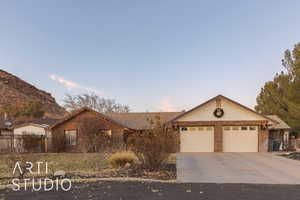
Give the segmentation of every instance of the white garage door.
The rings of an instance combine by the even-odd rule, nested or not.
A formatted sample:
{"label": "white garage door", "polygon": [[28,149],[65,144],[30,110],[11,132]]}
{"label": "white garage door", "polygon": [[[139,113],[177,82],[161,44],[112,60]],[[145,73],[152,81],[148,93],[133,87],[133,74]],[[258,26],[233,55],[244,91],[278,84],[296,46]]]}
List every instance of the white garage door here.
{"label": "white garage door", "polygon": [[185,128],[181,128],[180,131],[180,140],[181,138],[180,145],[180,151],[183,152],[214,152],[214,128],[212,127],[187,127]]}
{"label": "white garage door", "polygon": [[226,126],[224,127],[223,128],[223,152],[258,152],[258,134],[257,127],[255,126]]}

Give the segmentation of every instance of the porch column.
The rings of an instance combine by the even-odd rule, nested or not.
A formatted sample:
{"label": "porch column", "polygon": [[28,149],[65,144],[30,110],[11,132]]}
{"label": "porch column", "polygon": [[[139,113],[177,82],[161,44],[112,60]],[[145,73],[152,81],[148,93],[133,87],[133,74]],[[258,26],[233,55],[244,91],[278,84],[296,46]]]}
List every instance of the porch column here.
{"label": "porch column", "polygon": [[259,129],[258,132],[258,151],[261,152],[268,152],[268,139],[269,133],[268,129],[264,128],[263,129],[260,125],[258,128]]}
{"label": "porch column", "polygon": [[284,136],[283,140],[284,138],[284,143],[285,147],[287,147],[289,143],[289,130],[284,130]]}

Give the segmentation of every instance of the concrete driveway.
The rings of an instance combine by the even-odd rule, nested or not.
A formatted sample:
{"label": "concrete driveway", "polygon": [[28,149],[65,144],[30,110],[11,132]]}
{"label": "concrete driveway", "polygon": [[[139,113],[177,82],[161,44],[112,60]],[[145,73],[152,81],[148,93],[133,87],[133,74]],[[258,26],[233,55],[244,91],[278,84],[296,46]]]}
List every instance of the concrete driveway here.
{"label": "concrete driveway", "polygon": [[177,156],[177,177],[180,182],[201,183],[246,183],[269,184],[300,184],[300,161],[293,160],[285,158],[268,153],[179,153]]}

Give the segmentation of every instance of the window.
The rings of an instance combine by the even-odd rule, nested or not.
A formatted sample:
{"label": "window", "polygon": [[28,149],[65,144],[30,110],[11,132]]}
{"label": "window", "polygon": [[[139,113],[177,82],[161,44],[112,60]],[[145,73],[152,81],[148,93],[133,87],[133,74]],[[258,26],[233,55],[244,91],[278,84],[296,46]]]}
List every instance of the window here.
{"label": "window", "polygon": [[182,127],[181,130],[182,131],[186,131],[189,130],[185,127]]}
{"label": "window", "polygon": [[110,130],[104,130],[103,132],[109,136],[112,136],[112,131]]}
{"label": "window", "polygon": [[204,127],[198,127],[199,132],[200,131],[203,131],[204,129]]}
{"label": "window", "polygon": [[65,135],[66,145],[68,145],[75,146],[76,144],[77,134],[77,130],[67,130],[65,131]]}
{"label": "window", "polygon": [[190,126],[189,131],[196,131],[196,128],[195,127],[191,127]]}
{"label": "window", "polygon": [[232,130],[240,130],[239,127],[240,126],[232,126]]}
{"label": "window", "polygon": [[206,127],[206,130],[209,131],[213,130],[213,127]]}
{"label": "window", "polygon": [[248,127],[247,126],[243,126],[242,125],[241,130],[246,131],[244,130],[248,130]]}
{"label": "window", "polygon": [[227,131],[231,130],[231,127],[229,126],[225,126],[224,125],[223,130]]}
{"label": "window", "polygon": [[257,127],[255,126],[251,126],[250,125],[249,130],[253,131],[257,130]]}

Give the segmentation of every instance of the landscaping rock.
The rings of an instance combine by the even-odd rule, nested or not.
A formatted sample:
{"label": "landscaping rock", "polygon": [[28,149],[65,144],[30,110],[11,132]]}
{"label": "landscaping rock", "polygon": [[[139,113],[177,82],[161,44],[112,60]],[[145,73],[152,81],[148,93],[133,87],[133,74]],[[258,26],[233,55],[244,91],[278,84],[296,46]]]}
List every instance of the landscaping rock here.
{"label": "landscaping rock", "polygon": [[54,177],[64,178],[66,176],[66,172],[62,170],[58,170],[60,171],[56,171],[54,174]]}
{"label": "landscaping rock", "polygon": [[127,169],[131,167],[131,164],[127,162],[124,166],[125,169]]}
{"label": "landscaping rock", "polygon": [[300,160],[300,152],[293,152],[289,153],[286,153],[281,155],[281,156],[292,159],[296,160]]}

